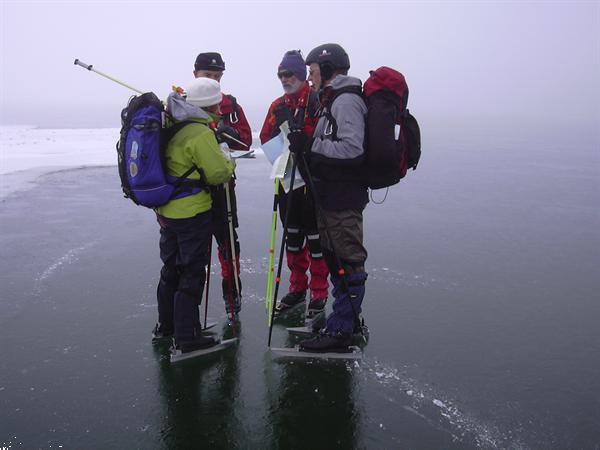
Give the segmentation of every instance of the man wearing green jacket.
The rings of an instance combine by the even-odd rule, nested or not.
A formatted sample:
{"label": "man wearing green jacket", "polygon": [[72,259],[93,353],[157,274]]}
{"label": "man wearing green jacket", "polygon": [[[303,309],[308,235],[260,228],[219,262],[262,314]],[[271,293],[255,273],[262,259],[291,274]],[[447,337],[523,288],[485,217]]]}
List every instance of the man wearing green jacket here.
{"label": "man wearing green jacket", "polygon": [[233,161],[221,150],[211,126],[218,119],[221,94],[219,82],[206,78],[198,78],[188,87],[186,101],[176,94],[170,95],[167,107],[176,121],[186,120],[192,122],[178,131],[169,142],[166,152],[166,170],[169,176],[180,177],[193,167],[198,169],[187,177],[192,180],[202,180],[204,186],[201,190],[173,200],[157,209],[157,216],[160,227],[160,256],[163,263],[157,292],[159,319],[154,331],[155,339],[174,335],[176,348],[184,353],[216,345],[213,338],[202,336],[198,307],[201,302],[206,276],[206,267],[209,262],[208,250],[212,235],[211,196],[207,186],[221,185],[230,179],[235,166]]}

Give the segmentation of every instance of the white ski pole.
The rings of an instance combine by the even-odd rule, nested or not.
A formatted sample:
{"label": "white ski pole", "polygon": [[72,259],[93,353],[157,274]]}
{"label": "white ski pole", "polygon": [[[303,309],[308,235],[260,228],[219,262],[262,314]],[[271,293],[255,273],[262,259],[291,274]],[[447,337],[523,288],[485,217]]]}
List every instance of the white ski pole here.
{"label": "white ski pole", "polygon": [[[78,59],[74,59],[74,65],[78,65],[88,70],[96,73],[108,79],[129,89],[140,94],[144,94],[144,92],[129,85],[119,80],[93,68],[93,65],[89,65],[83,62]],[[248,148],[248,145],[233,137],[225,133],[220,133],[225,137],[247,148]]]}
{"label": "white ski pole", "polygon": [[90,71],[92,71],[110,80],[119,84],[140,94],[143,94],[143,92],[129,85],[93,68],[93,65],[90,65],[86,64],[78,59],[75,59],[74,62],[75,65],[78,65]]}
{"label": "white ski pole", "polygon": [[224,186],[226,197],[227,211],[227,215],[229,232],[231,255],[232,259],[233,275],[235,283],[236,291],[237,295],[241,297],[240,292],[238,276],[238,271],[236,257],[235,242],[233,220],[233,215],[231,203],[231,199],[229,186],[229,182],[225,182]]}

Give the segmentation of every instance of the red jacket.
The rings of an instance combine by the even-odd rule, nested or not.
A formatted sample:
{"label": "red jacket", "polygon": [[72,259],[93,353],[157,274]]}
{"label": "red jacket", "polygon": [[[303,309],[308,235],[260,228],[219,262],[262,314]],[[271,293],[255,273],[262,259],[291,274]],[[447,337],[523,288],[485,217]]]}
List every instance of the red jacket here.
{"label": "red jacket", "polygon": [[293,94],[286,94],[276,99],[270,106],[262,128],[260,134],[261,145],[279,134],[280,131],[279,126],[287,120],[299,120],[306,135],[312,137],[312,135],[318,119],[319,106],[317,94],[313,92],[306,81],[303,87],[297,92]]}
{"label": "red jacket", "polygon": [[226,125],[230,126],[236,130],[240,136],[240,140],[249,146],[245,147],[239,144],[227,142],[229,147],[234,150],[249,150],[252,143],[252,138],[251,129],[241,106],[233,96],[223,94],[220,106],[222,118]]}

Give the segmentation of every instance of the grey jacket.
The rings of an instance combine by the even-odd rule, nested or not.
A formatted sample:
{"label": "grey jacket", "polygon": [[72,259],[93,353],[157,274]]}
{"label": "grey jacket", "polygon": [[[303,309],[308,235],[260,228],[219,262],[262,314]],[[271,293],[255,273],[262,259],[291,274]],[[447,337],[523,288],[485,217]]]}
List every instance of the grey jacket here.
{"label": "grey jacket", "polygon": [[[359,90],[362,82],[357,78],[339,74],[332,82],[330,87],[326,87],[323,99],[323,111],[313,134],[314,138],[309,155],[311,172],[314,176],[318,193],[324,208],[328,210],[363,209],[368,201],[368,192],[366,187],[364,162],[365,158],[364,146],[366,105],[362,97],[356,93],[344,92],[336,96],[336,90],[352,88]],[[333,103],[328,104],[328,98],[334,98]],[[328,117],[330,113],[333,123]]]}
{"label": "grey jacket", "polygon": [[[364,118],[367,111],[366,106],[362,98],[355,94],[349,93],[343,93],[336,98],[333,104],[329,106],[331,114],[335,119],[337,126],[337,140],[332,140],[332,125],[326,116],[322,116],[317,124],[313,135],[315,139],[311,150],[313,154],[320,155],[326,158],[341,160],[350,160],[362,157],[364,153],[363,145],[364,141],[365,122]],[[333,91],[352,86],[360,87],[362,83],[358,78],[342,75],[338,75],[332,82],[331,87]]]}

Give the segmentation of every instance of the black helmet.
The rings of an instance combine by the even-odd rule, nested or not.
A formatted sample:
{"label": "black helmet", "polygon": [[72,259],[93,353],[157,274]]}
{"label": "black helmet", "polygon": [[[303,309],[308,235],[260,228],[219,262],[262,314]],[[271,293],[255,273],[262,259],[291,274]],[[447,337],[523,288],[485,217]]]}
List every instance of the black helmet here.
{"label": "black helmet", "polygon": [[344,49],[339,44],[331,43],[318,46],[311,51],[306,58],[306,64],[309,65],[313,63],[317,63],[320,65],[324,63],[329,63],[335,69],[346,70],[350,68],[350,63],[348,55]]}
{"label": "black helmet", "polygon": [[330,43],[321,45],[313,49],[308,55],[305,61],[308,66],[313,63],[317,63],[320,67],[321,77],[322,81],[327,81],[332,77],[335,70],[348,70],[350,67],[350,63],[348,55],[344,49],[338,44]]}

